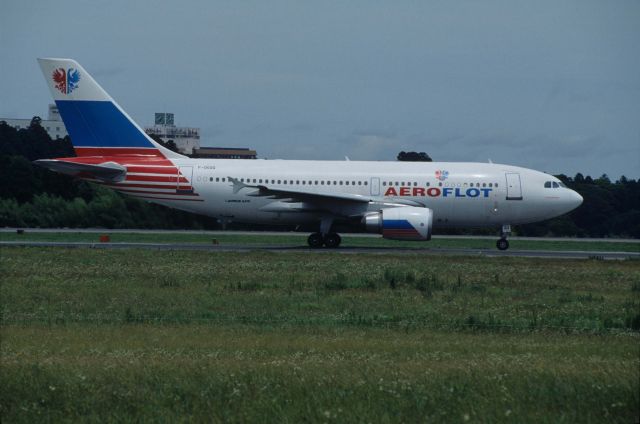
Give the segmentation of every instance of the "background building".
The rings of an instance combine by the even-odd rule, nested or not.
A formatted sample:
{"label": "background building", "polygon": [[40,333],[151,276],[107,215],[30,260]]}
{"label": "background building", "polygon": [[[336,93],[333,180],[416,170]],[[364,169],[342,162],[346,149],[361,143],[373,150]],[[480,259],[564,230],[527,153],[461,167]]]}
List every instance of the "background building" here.
{"label": "background building", "polygon": [[[68,135],[66,128],[62,120],[57,107],[55,104],[49,104],[48,109],[48,115],[46,120],[42,119],[41,121],[41,125],[47,132],[52,139],[63,138]],[[26,118],[0,118],[0,121],[5,121],[8,125],[17,129],[26,129],[31,125],[32,118],[24,119]]]}
{"label": "background building", "polygon": [[173,141],[180,152],[187,155],[191,155],[195,149],[200,148],[200,128],[190,127],[178,127],[174,125],[174,113],[155,113],[155,119],[154,126],[150,127],[145,127],[144,130],[147,134],[152,134],[158,136],[165,142]]}
{"label": "background building", "polygon": [[247,148],[219,147],[201,147],[203,148],[194,149],[192,157],[197,158],[212,158],[235,159],[257,159],[257,151]]}
{"label": "background building", "polygon": [[[146,133],[160,137],[165,142],[173,141],[180,153],[194,157],[203,158],[246,159],[257,159],[257,151],[247,148],[221,147],[200,147],[200,128],[190,127],[178,127],[174,125],[174,113],[155,113],[155,119],[154,126],[143,128]],[[68,133],[56,105],[49,103],[47,120],[42,119],[40,123],[52,139],[67,137]],[[19,130],[29,128],[32,118],[0,118],[0,121],[4,121],[10,126]]]}

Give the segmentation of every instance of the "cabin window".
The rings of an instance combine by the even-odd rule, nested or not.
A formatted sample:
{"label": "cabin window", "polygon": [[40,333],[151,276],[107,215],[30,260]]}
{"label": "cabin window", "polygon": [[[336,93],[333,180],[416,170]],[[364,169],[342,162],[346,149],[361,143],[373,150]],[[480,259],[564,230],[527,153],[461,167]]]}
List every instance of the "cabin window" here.
{"label": "cabin window", "polygon": [[225,178],[222,178],[221,181],[224,182],[225,182]]}
{"label": "cabin window", "polygon": [[368,184],[367,180],[366,182],[365,180],[364,185],[367,186]]}

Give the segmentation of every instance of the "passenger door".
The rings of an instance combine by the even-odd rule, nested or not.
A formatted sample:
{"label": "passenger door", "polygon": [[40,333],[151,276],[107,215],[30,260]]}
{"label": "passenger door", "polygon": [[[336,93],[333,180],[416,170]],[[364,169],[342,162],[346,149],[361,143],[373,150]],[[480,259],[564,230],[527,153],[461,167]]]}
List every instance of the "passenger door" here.
{"label": "passenger door", "polygon": [[[193,166],[180,166],[178,169],[177,181],[176,190],[177,193],[193,193],[192,181],[193,175]],[[186,178],[187,182],[181,182],[181,177]]]}
{"label": "passenger door", "polygon": [[523,200],[521,184],[520,175],[519,173],[506,173],[506,200]]}

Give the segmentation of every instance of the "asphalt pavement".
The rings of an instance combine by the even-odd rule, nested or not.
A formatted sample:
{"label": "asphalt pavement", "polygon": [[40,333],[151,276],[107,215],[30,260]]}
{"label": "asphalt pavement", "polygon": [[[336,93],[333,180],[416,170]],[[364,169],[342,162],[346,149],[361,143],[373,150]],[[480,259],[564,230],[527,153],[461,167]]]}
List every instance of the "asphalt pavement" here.
{"label": "asphalt pavement", "polygon": [[49,242],[27,241],[0,241],[0,247],[49,247],[72,248],[115,249],[136,249],[169,250],[222,252],[246,252],[265,251],[283,253],[291,252],[313,254],[327,254],[331,253],[348,254],[425,255],[458,255],[488,257],[521,257],[571,259],[598,259],[607,260],[640,259],[640,253],[634,252],[573,251],[541,250],[514,250],[500,251],[496,249],[442,248],[415,248],[411,249],[387,247],[353,247],[343,246],[336,249],[330,249],[324,248],[314,249],[304,246],[269,245],[265,244],[225,244],[221,245],[211,244],[181,243],[105,243],[83,242]]}

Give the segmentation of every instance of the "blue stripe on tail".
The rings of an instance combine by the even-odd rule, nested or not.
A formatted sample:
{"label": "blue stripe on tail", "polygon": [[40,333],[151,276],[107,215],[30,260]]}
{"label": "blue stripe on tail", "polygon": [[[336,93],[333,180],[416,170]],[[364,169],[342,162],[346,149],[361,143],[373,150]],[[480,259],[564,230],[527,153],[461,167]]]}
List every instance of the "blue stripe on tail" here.
{"label": "blue stripe on tail", "polygon": [[117,147],[156,148],[145,135],[110,101],[57,100],[56,103],[72,142],[75,147]]}

